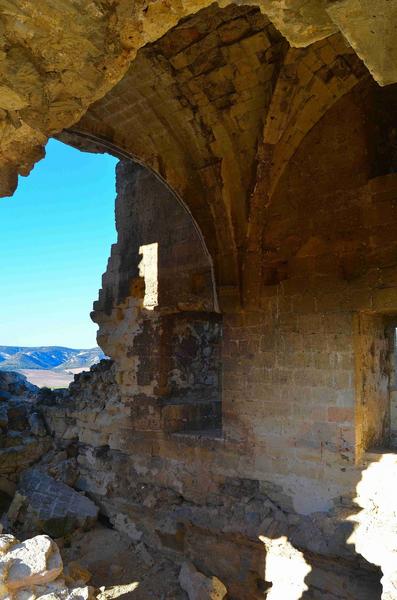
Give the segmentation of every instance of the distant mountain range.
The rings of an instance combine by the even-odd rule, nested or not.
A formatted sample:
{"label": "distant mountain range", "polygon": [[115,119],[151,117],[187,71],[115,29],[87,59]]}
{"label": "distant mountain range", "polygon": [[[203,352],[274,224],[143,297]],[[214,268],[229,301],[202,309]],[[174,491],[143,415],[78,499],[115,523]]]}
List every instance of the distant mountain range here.
{"label": "distant mountain range", "polygon": [[88,369],[94,364],[106,357],[99,347],[88,349],[74,349],[58,346],[29,347],[9,346],[0,346],[0,370],[13,370],[15,371],[29,369],[50,370],[63,371],[71,369]]}

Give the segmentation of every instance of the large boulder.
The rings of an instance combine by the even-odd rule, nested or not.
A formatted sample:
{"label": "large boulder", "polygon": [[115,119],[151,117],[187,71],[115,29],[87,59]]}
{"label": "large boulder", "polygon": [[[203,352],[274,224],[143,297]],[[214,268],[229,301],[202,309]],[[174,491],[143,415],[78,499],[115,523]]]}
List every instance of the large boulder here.
{"label": "large boulder", "polygon": [[41,585],[54,580],[60,575],[63,569],[62,560],[57,545],[47,535],[40,535],[20,543],[15,539],[10,541],[11,536],[7,536],[8,549],[0,558],[0,585],[11,591],[36,585]]}
{"label": "large boulder", "polygon": [[32,468],[23,473],[19,482],[17,499],[20,506],[16,514],[12,503],[9,512],[10,520],[24,522],[25,527],[29,527],[31,531],[41,531],[56,538],[64,536],[77,528],[88,529],[94,525],[98,516],[98,508],[90,499],[63,483],[36,468]]}
{"label": "large boulder", "polygon": [[94,600],[95,597],[92,588],[73,581],[67,586],[62,576],[63,565],[59,550],[55,542],[45,535],[40,535],[30,539],[20,542],[11,535],[0,535],[0,600]]}
{"label": "large boulder", "polygon": [[189,600],[223,600],[227,594],[227,590],[223,583],[216,577],[207,577],[196,569],[193,564],[186,562],[182,565],[179,577],[179,581],[182,588],[188,595]]}

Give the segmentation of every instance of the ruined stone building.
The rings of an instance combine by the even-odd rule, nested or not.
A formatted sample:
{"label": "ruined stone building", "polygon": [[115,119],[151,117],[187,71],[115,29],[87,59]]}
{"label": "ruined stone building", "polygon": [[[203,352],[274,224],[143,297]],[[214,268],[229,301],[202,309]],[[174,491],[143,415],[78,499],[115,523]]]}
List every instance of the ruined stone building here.
{"label": "ruined stone building", "polygon": [[113,526],[176,557],[187,557],[204,573],[221,578],[233,599],[397,600],[397,415],[395,335],[397,320],[397,6],[393,0],[221,0],[217,3],[195,0],[0,0],[0,191],[5,197],[15,189],[18,175],[27,176],[51,136],[88,152],[109,152],[118,157],[116,213],[118,240],[113,247],[91,318],[99,325],[98,344],[112,360],[78,378],[70,389],[69,400],[46,407],[46,419],[55,438],[78,441],[79,488],[92,498]]}

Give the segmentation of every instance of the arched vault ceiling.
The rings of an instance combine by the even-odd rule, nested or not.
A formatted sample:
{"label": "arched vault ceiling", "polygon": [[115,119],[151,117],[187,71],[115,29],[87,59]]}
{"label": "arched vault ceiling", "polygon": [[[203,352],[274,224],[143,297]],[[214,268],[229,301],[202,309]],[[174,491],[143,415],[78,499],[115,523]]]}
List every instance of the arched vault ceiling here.
{"label": "arched vault ceiling", "polygon": [[264,122],[288,45],[267,19],[254,7],[238,7],[233,5],[225,9],[213,6],[184,21],[157,42],[140,50],[123,80],[101,100],[94,104],[75,129],[113,143],[158,172],[186,202],[210,243],[224,285],[234,285],[237,280],[239,251],[244,247],[249,195],[255,183],[257,146],[262,137]]}
{"label": "arched vault ceiling", "polygon": [[[226,293],[239,293],[244,258],[248,248],[258,249],[260,212],[268,201],[285,167],[307,133],[339,98],[352,89],[368,72],[349,45],[337,34],[300,49],[290,48],[283,37],[256,7],[231,5],[223,10],[214,5],[186,19],[157,41],[141,49],[123,79],[103,98],[92,105],[80,122],[60,138],[81,147],[81,135],[112,144],[157,171],[186,203],[202,230],[215,264],[218,283]],[[259,166],[266,174],[266,185],[261,184],[260,194],[256,193]]]}
{"label": "arched vault ceiling", "polygon": [[[139,49],[157,40],[184,18],[210,5],[210,0],[39,0],[0,0],[0,195],[10,194],[15,187],[18,173],[27,175],[32,165],[44,154],[42,149],[48,137],[77,122],[91,104],[105,95],[124,75]],[[295,47],[304,47],[327,37],[340,29],[360,56],[369,66],[375,78],[382,84],[397,80],[397,44],[394,33],[397,11],[395,3],[384,0],[299,0],[248,0],[247,4],[257,6],[271,21],[278,31]],[[220,8],[229,5],[231,0],[218,0]],[[241,0],[236,0],[235,4],[242,5]]]}

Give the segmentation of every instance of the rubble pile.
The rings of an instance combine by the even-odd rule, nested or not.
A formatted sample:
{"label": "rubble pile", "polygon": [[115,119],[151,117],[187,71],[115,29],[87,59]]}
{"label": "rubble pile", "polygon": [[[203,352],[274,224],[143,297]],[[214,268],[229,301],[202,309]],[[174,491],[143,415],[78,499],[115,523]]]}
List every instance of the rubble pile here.
{"label": "rubble pile", "polygon": [[[0,490],[6,493],[10,502],[0,505],[0,600],[106,600],[122,594],[127,599],[132,592],[135,599],[162,598],[166,600],[222,600],[227,592],[222,582],[214,577],[208,577],[196,570],[192,563],[179,564],[149,549],[143,542],[135,543],[121,533],[98,524],[99,507],[78,488],[80,478],[78,454],[80,450],[75,436],[57,436],[53,429],[53,414],[57,416],[61,406],[68,405],[68,417],[76,402],[70,390],[53,391],[44,388],[40,389],[30,384],[22,374],[0,371]],[[104,362],[92,370],[99,378],[108,377],[110,363]],[[81,566],[79,559],[86,548],[85,565]],[[86,585],[91,579],[91,568],[94,575],[95,587]],[[64,568],[61,552],[67,557]],[[131,582],[131,569],[137,581]]]}

